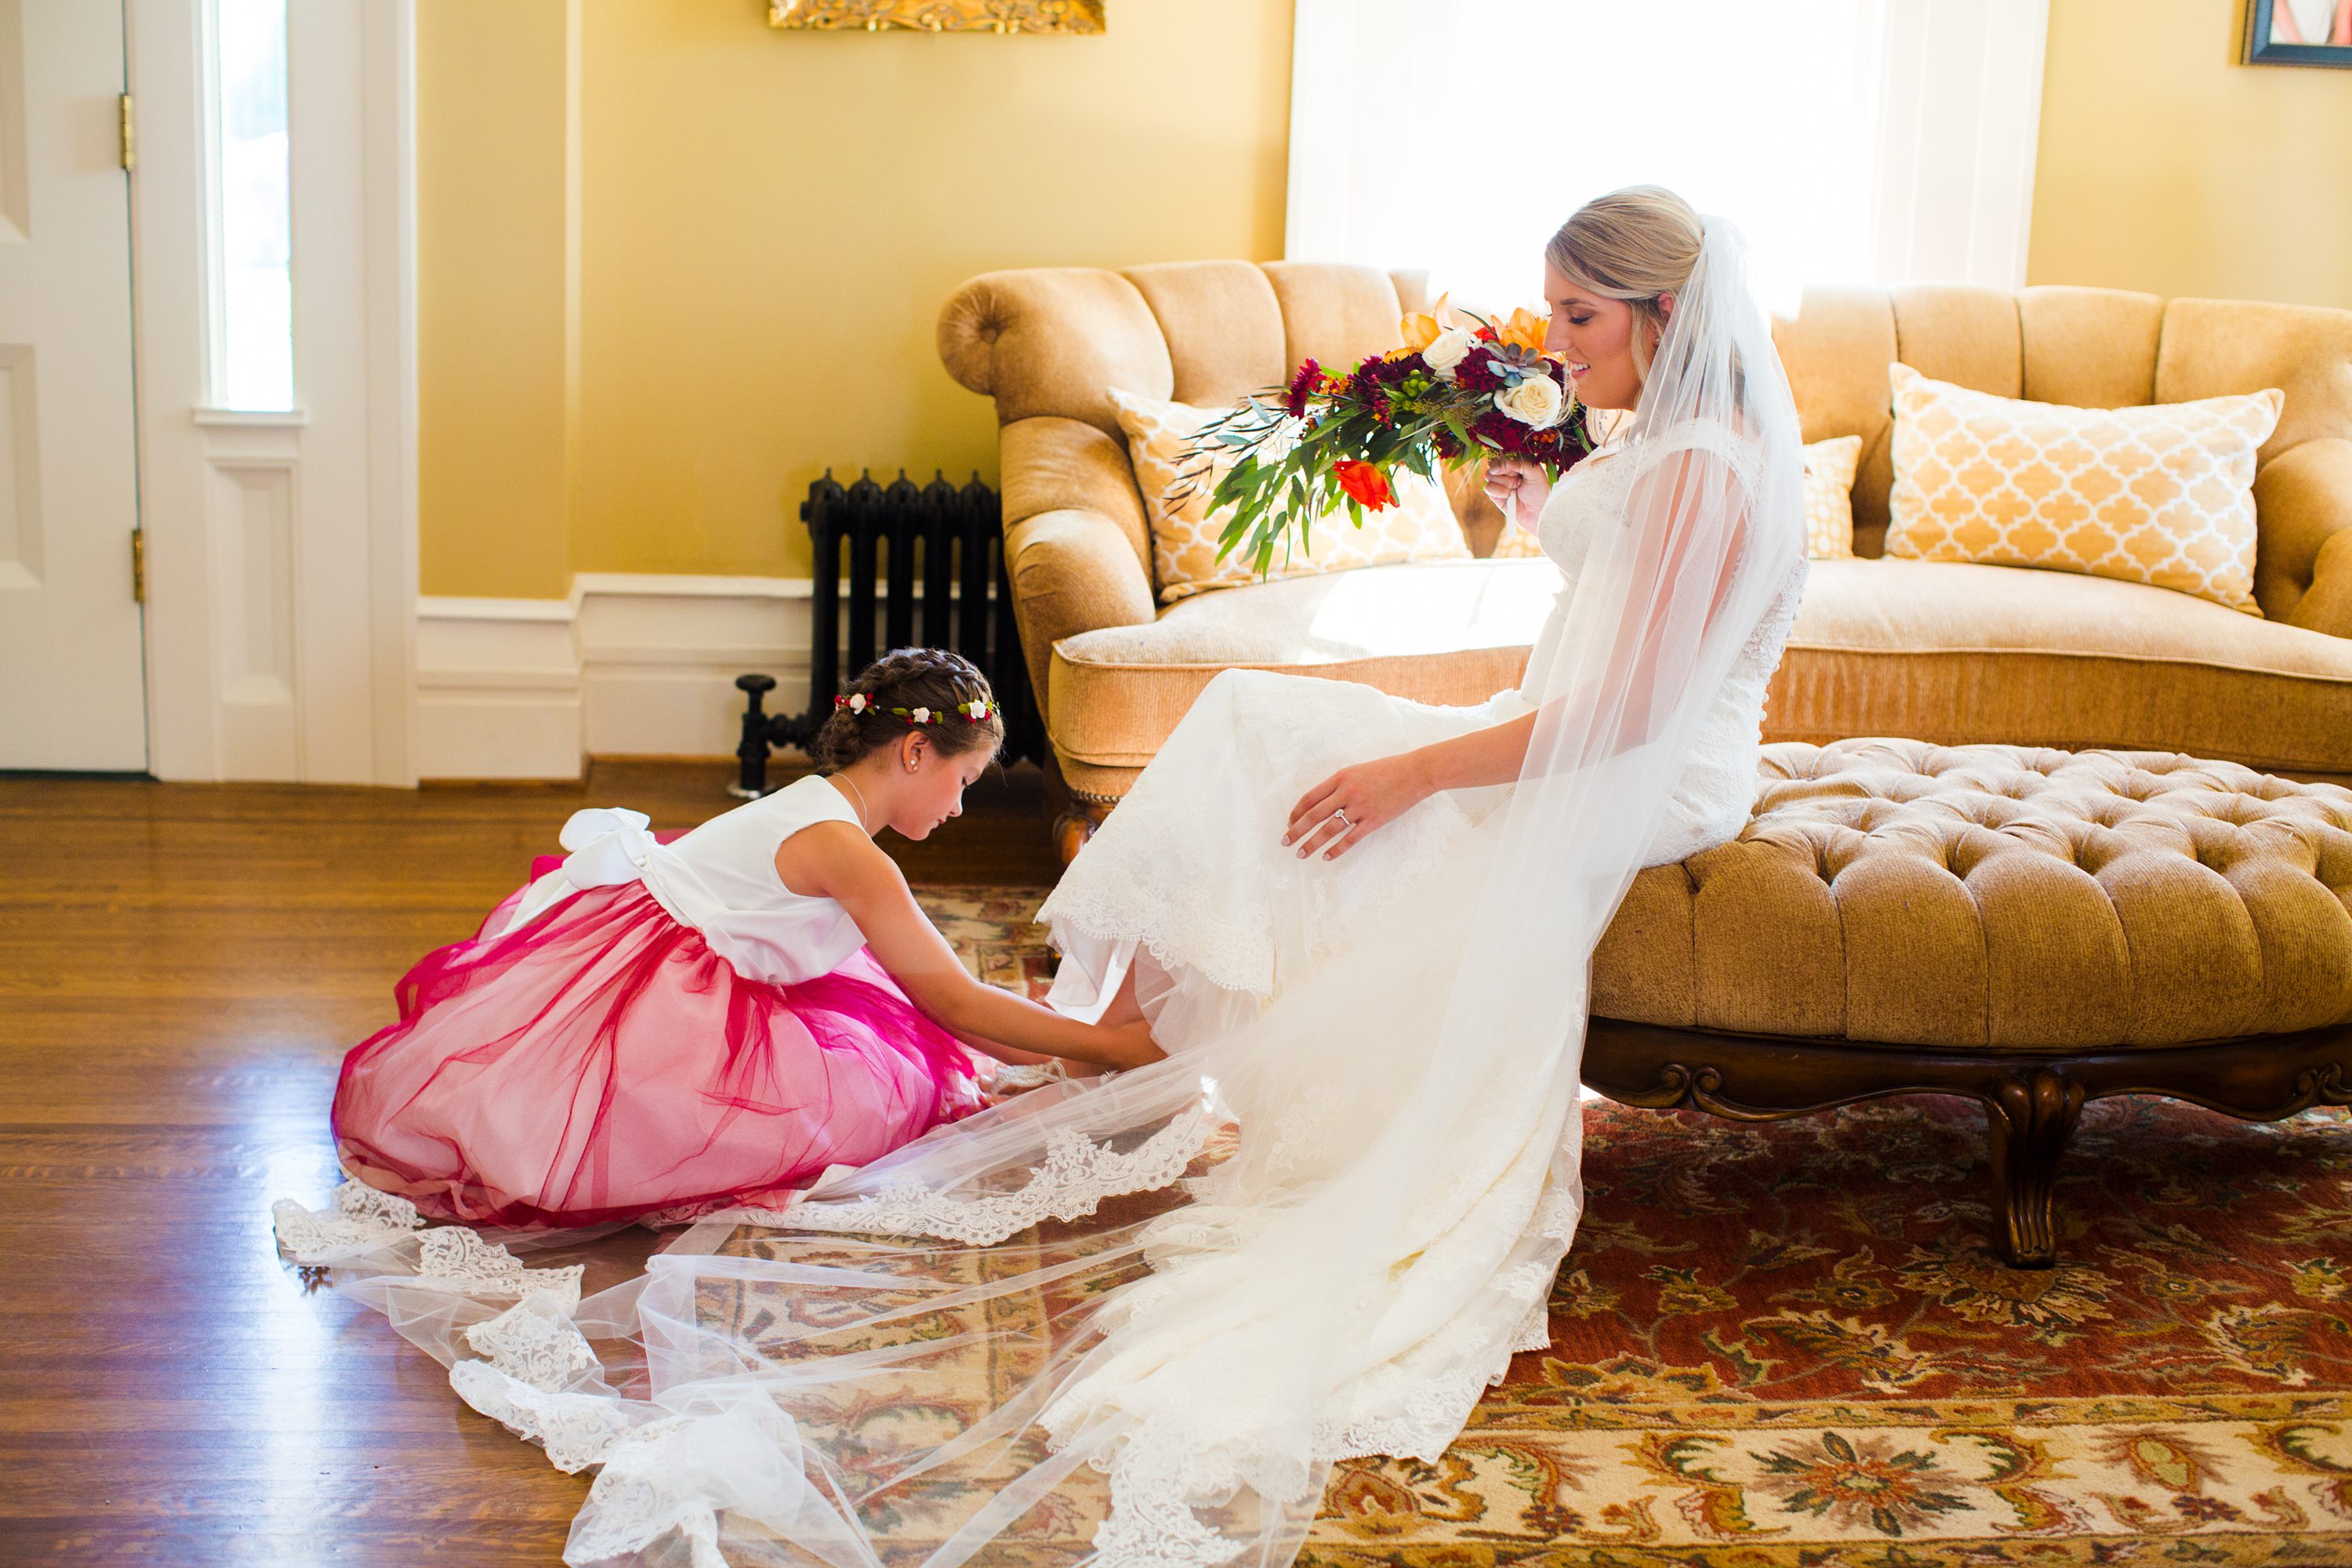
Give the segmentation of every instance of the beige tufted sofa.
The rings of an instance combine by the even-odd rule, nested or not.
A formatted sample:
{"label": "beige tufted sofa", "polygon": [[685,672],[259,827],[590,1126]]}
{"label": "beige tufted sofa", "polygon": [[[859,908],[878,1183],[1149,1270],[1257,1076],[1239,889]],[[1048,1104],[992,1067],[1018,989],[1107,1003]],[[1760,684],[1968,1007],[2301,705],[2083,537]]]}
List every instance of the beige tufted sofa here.
{"label": "beige tufted sofa", "polygon": [[[1874,557],[1883,542],[1890,482],[1888,362],[1990,393],[2084,405],[2119,405],[2284,387],[2285,415],[2260,459],[2259,619],[2179,594],[2109,580],[2010,568],[1871,559],[1818,563],[1768,711],[1768,740],[1896,733],[1927,741],[2188,751],[2304,776],[2352,777],[2352,311],[2059,288],[1919,287],[1811,290],[1798,317],[1775,330],[1810,439],[1858,434],[1865,445],[1854,500],[1859,551]],[[1122,794],[1217,668],[1241,665],[1357,679],[1426,701],[1475,702],[1516,680],[1549,600],[1540,561],[1402,564],[1205,594],[1158,609],[1142,504],[1106,389],[1216,405],[1281,380],[1306,356],[1338,363],[1397,343],[1400,310],[1423,304],[1420,275],[1315,264],[1206,261],[1110,270],[1058,268],[990,273],[960,288],[939,318],[939,352],[960,383],[995,400],[1008,554],[1020,625],[1060,780],[1097,815]],[[1487,549],[1502,521],[1465,484],[1456,501],[1475,551]]]}
{"label": "beige tufted sofa", "polygon": [[1639,875],[1596,954],[1584,1080],[1618,1100],[1763,1120],[1906,1090],[1970,1094],[1987,1105],[2000,1196],[2000,1241],[2013,1262],[2044,1265],[2054,1257],[2050,1181],[2084,1100],[2126,1091],[2166,1093],[2258,1120],[2352,1099],[2352,791],[2178,755],[1852,741],[1768,747],[1755,816],[1735,842]]}

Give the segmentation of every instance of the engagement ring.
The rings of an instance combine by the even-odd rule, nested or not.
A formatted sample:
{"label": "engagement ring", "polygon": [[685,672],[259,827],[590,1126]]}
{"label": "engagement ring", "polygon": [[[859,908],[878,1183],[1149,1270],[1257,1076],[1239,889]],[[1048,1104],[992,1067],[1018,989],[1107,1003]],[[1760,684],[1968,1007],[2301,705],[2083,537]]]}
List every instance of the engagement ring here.
{"label": "engagement ring", "polygon": [[1346,827],[1351,829],[1353,826],[1342,808],[1335,808],[1331,815],[1335,817]]}

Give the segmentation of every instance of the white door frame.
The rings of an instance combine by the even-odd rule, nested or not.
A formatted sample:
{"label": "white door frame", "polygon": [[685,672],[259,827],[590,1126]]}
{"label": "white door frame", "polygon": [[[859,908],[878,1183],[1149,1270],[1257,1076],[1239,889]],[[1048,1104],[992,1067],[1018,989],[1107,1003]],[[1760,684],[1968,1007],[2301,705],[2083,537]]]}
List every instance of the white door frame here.
{"label": "white door frame", "polygon": [[148,720],[150,771],[166,780],[268,779],[413,785],[415,609],[417,592],[414,94],[414,0],[294,0],[288,5],[296,413],[227,413],[209,407],[209,177],[205,31],[209,0],[125,0],[138,148],[131,185],[142,521],[146,543]]}

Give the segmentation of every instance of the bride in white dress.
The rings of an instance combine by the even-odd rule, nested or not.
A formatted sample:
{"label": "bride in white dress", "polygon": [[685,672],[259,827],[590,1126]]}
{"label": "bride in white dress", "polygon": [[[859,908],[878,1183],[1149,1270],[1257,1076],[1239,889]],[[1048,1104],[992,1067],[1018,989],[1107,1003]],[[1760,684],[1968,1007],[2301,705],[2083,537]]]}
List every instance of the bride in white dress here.
{"label": "bride in white dress", "polygon": [[[1507,786],[1517,778],[1582,572],[1599,537],[1623,527],[1635,480],[1678,454],[1706,452],[1753,487],[1760,465],[1759,433],[1697,417],[1636,442],[1613,436],[1550,488],[1534,465],[1498,463],[1488,493],[1531,528],[1565,582],[1529,659],[1525,684],[1470,708],[1433,707],[1356,684],[1253,670],[1227,669],[1210,682],[1120,805],[1070,867],[1040,913],[1063,957],[1050,1002],[1087,1021],[1147,1016],[1160,1047],[1171,1051],[1231,1030],[1305,973],[1336,956],[1392,909],[1424,898],[1431,879],[1457,879],[1491,850]],[[1675,302],[1664,278],[1685,279],[1697,247],[1696,219],[1673,197],[1635,190],[1591,204],[1557,235],[1545,258],[1550,352],[1566,359],[1580,401],[1597,410],[1631,410]],[[1752,808],[1765,695],[1801,598],[1807,565],[1800,554],[1707,707],[1641,865],[1669,864],[1735,837]],[[1653,260],[1651,226],[1661,224],[1667,240]]]}
{"label": "bride in white dress", "polygon": [[461,1396],[596,1480],[567,1545],[567,1562],[949,1568],[958,1563],[1281,1568],[1305,1540],[1333,1460],[1374,1453],[1437,1459],[1514,1352],[1547,1342],[1546,1300],[1580,1215],[1578,1075],[1591,952],[1637,868],[1731,837],[1748,811],[1760,700],[1803,577],[1801,456],[1794,407],[1730,227],[1648,187],[1580,208],[1547,250],[1555,334],[1590,405],[1630,410],[1607,447],[1544,498],[1528,472],[1499,479],[1570,579],[1520,688],[1475,710],[1432,709],[1342,683],[1229,674],[1212,685],[1047,906],[1066,956],[1056,994],[1073,1010],[1141,1009],[1169,1058],[1095,1084],[1055,1083],[942,1129],[861,1170],[835,1169],[791,1207],[711,1216],[651,1259],[644,1276],[581,1300],[577,1272],[532,1269],[466,1231],[416,1229],[357,1200],[310,1257],[446,1363]]}

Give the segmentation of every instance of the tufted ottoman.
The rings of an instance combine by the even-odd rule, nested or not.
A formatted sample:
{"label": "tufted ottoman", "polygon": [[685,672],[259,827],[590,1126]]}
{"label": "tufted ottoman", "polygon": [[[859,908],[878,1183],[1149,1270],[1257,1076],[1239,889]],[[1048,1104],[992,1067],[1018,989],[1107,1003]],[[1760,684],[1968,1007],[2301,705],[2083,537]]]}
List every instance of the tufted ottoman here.
{"label": "tufted ottoman", "polygon": [[1870,740],[1767,747],[1757,810],[1738,841],[1639,876],[1596,955],[1584,1081],[1614,1100],[1654,1108],[1690,1106],[1738,1120],[1776,1120],[1879,1096],[1926,1091],[1975,1096],[1989,1114],[1999,1245],[2013,1265],[2044,1268],[2055,1260],[2051,1193],[2059,1157],[2085,1101],[2116,1094],[2165,1094],[2255,1121],[2352,1099],[2352,792],[2168,753],[2055,751]]}

